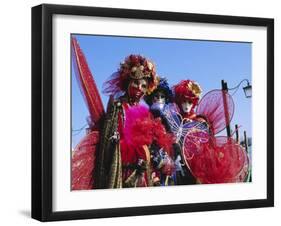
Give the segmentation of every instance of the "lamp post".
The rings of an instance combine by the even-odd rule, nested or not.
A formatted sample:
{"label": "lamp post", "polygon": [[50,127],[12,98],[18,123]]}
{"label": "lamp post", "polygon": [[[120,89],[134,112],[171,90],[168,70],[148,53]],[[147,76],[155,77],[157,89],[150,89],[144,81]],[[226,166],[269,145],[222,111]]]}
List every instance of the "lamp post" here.
{"label": "lamp post", "polygon": [[227,83],[223,80],[221,81],[222,89],[222,93],[224,109],[225,119],[226,128],[227,136],[229,137],[231,136],[230,123],[228,108],[228,105],[226,95],[228,91]]}
{"label": "lamp post", "polygon": [[247,82],[247,85],[243,87],[244,93],[246,98],[251,98],[252,96],[252,86],[249,81],[248,79],[245,79],[241,80],[239,84],[236,86],[232,88],[228,88],[228,90],[235,90],[235,93],[237,89],[238,91],[238,89],[243,82]]}
{"label": "lamp post", "polygon": [[222,92],[223,101],[224,107],[225,119],[227,136],[229,137],[231,136],[230,121],[228,109],[228,105],[226,95],[227,94],[229,90],[235,90],[233,94],[232,95],[237,91],[240,86],[244,81],[247,82],[247,85],[243,87],[244,93],[246,98],[251,98],[252,96],[252,87],[248,79],[244,79],[240,81],[238,85],[232,88],[228,88],[227,82],[226,82],[223,80],[221,80]]}

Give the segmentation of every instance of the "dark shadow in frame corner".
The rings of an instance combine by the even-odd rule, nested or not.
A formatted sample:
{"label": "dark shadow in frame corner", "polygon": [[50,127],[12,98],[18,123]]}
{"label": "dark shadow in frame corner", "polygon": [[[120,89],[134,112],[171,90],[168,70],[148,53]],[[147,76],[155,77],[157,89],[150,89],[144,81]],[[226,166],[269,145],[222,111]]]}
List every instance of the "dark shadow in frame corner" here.
{"label": "dark shadow in frame corner", "polygon": [[[159,214],[178,213],[184,212],[207,211],[236,209],[266,207],[274,206],[274,19],[260,18],[195,14],[171,12],[150,11],[108,8],[56,5],[43,4],[32,8],[32,210],[31,212],[32,218],[42,221],[50,221],[113,217]],[[260,26],[267,28],[267,199],[202,203],[169,205],[105,209],[53,212],[52,207],[52,97],[52,16],[56,14],[71,15],[92,16],[158,20],[222,24],[237,25]]]}

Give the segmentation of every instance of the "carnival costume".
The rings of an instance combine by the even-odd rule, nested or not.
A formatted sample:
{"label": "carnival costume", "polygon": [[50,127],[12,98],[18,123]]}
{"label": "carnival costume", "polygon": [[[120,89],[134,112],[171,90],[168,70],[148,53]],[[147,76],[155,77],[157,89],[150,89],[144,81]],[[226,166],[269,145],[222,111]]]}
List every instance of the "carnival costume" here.
{"label": "carnival costume", "polygon": [[[170,118],[173,114],[173,116],[177,122],[182,121],[182,118],[180,114],[178,114],[178,109],[174,102],[174,97],[172,92],[166,79],[162,77],[159,82],[157,88],[149,95],[145,96],[145,101],[150,107],[151,112],[152,112],[155,118],[160,117],[167,130],[168,131],[174,133],[173,153],[172,164],[169,164],[173,170],[170,170],[171,174],[168,175],[163,173],[161,175],[161,182],[162,184],[167,182],[167,177],[169,177],[169,184],[177,185],[181,185],[194,184],[195,180],[186,166],[182,154],[182,143],[185,133],[182,133],[183,137],[179,138],[179,131],[181,130],[180,126],[175,126]],[[165,156],[163,152],[160,152],[157,159],[160,164],[164,160],[162,160]],[[175,118],[179,117],[178,120]]]}
{"label": "carnival costume", "polygon": [[[165,127],[168,132],[172,132],[168,121],[163,113],[167,108],[173,108],[173,94],[166,79],[167,78],[160,77],[159,82],[156,89],[150,94],[144,97],[145,102],[149,105],[151,112],[155,118],[159,118]],[[177,154],[176,150],[178,149],[174,148],[175,144],[173,144],[173,155],[171,156],[166,153],[163,149],[154,145],[152,154],[154,166],[160,170],[160,183],[162,186],[171,185],[176,185],[175,177],[174,179],[176,170],[182,170],[177,166],[175,161]]]}
{"label": "carnival costume", "polygon": [[[72,154],[72,190],[78,190],[106,188],[141,187],[172,184],[168,181],[163,182],[161,175],[172,175],[175,170],[184,174],[180,166],[185,165],[189,170],[198,183],[220,183],[245,181],[247,177],[249,166],[248,156],[244,148],[230,137],[217,136],[230,122],[234,113],[234,104],[230,95],[222,90],[214,90],[208,93],[199,101],[201,89],[197,83],[189,80],[182,81],[174,87],[175,102],[178,107],[171,107],[167,93],[163,90],[166,98],[164,106],[151,104],[151,110],[159,108],[162,120],[153,116],[148,108],[139,104],[144,95],[153,96],[160,81],[159,90],[162,82],[157,79],[154,63],[139,55],[130,55],[121,63],[119,68],[106,83],[103,91],[110,96],[106,112],[105,111],[93,77],[89,68],[85,57],[76,39],[72,36],[72,56],[75,73],[90,114],[88,122],[89,127],[85,136],[75,148]],[[175,184],[183,184],[180,179],[176,177]]]}
{"label": "carnival costume", "polygon": [[72,38],[73,56],[76,74],[87,103],[91,117],[91,124],[85,138],[75,147],[72,160],[72,190],[100,188],[142,187],[149,186],[158,185],[157,172],[151,161],[150,149],[154,144],[160,147],[167,153],[171,153],[172,135],[167,133],[160,120],[155,119],[146,107],[139,105],[139,101],[145,94],[150,93],[156,88],[157,84],[155,67],[153,63],[140,55],[130,55],[121,63],[119,68],[106,83],[103,91],[111,96],[105,113],[92,75],[87,64],[85,57],[75,38]]}
{"label": "carnival costume", "polygon": [[[231,137],[221,136],[215,136],[220,132],[230,123],[234,113],[234,103],[232,98],[225,90],[214,90],[208,93],[199,101],[199,97],[201,93],[201,88],[196,82],[189,80],[185,80],[174,86],[175,99],[180,111],[179,113],[167,111],[166,115],[174,131],[177,135],[179,142],[182,147],[182,151],[184,158],[186,164],[198,183],[216,183],[239,182],[245,181],[248,172],[249,164],[248,156],[244,148]],[[191,106],[188,111],[183,111],[187,101]],[[181,117],[176,116],[181,114]],[[197,107],[195,112],[196,105]]]}

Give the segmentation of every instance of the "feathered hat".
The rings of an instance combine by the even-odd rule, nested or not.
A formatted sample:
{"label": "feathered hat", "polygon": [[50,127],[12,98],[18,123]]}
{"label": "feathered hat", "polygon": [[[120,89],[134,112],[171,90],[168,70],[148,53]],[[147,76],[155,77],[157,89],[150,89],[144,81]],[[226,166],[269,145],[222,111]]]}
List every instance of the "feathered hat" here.
{"label": "feathered hat", "polygon": [[103,90],[104,93],[110,95],[115,95],[121,92],[122,93],[126,92],[131,79],[147,79],[148,85],[147,94],[149,94],[157,87],[157,82],[155,66],[153,62],[144,57],[140,55],[134,55],[132,54],[125,58],[124,62],[120,63],[120,66],[117,72],[113,73],[109,80],[105,82]]}
{"label": "feathered hat", "polygon": [[165,95],[166,100],[166,104],[172,102],[173,100],[173,94],[171,89],[170,88],[166,78],[162,77],[158,77],[159,82],[155,90],[150,94],[145,96],[144,99],[146,103],[150,106],[153,104],[153,98],[156,93],[160,91],[162,91]]}

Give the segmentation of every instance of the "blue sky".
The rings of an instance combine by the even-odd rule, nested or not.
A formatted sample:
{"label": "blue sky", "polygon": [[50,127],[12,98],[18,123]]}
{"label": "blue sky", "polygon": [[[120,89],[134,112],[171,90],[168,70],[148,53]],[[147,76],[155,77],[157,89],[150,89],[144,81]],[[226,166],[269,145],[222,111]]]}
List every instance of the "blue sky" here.
{"label": "blue sky", "polygon": [[[114,72],[118,69],[119,64],[127,56],[131,54],[140,54],[152,60],[156,65],[156,69],[158,74],[167,78],[170,85],[173,85],[184,79],[189,79],[197,81],[200,85],[203,91],[203,95],[209,91],[221,88],[221,79],[227,81],[229,88],[235,87],[240,81],[246,78],[251,81],[251,72],[252,52],[251,43],[212,41],[164,39],[148,38],[136,38],[109,36],[79,35],[75,35],[81,48],[84,53],[101,95],[104,106],[106,106],[109,97],[102,93],[102,86],[105,80]],[[247,83],[242,83],[241,87],[233,96],[235,107],[235,112],[231,125],[233,129],[235,124],[241,125],[240,136],[245,129],[250,137],[251,135],[251,102],[252,98],[245,98],[242,87]],[[72,70],[72,129],[76,130],[82,127],[86,124],[86,118],[89,114],[74,74],[74,70]],[[72,132],[72,148],[78,143],[85,134],[85,129],[80,132]]]}

